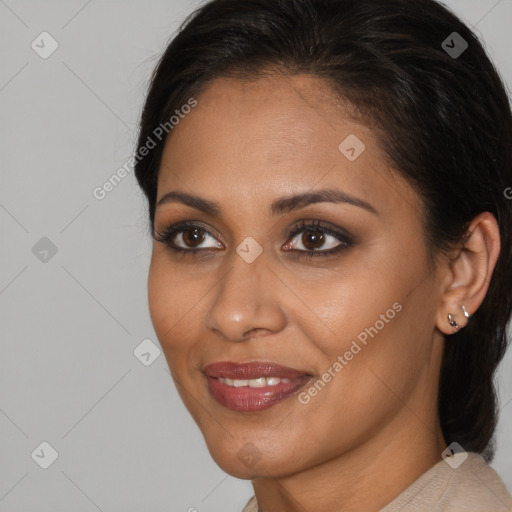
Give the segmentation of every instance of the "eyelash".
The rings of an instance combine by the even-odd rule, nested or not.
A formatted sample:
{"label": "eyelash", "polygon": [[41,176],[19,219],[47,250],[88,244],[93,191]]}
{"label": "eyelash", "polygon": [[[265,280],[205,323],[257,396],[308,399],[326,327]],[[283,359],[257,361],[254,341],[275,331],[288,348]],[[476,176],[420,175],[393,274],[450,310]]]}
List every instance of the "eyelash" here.
{"label": "eyelash", "polygon": [[[322,256],[325,257],[331,256],[347,249],[352,246],[353,242],[347,234],[333,230],[321,221],[307,221],[303,220],[291,230],[288,236],[286,244],[287,244],[300,233],[305,231],[320,232],[325,235],[329,235],[339,240],[340,244],[333,248],[328,250],[292,250],[287,251],[306,258]],[[176,246],[172,241],[175,235],[183,232],[189,229],[197,228],[214,238],[216,237],[207,229],[200,225],[189,222],[182,222],[169,226],[161,232],[156,229],[154,237],[155,241],[166,244],[172,250],[178,253],[184,253],[196,256],[206,252],[219,250],[210,248],[188,249]]]}

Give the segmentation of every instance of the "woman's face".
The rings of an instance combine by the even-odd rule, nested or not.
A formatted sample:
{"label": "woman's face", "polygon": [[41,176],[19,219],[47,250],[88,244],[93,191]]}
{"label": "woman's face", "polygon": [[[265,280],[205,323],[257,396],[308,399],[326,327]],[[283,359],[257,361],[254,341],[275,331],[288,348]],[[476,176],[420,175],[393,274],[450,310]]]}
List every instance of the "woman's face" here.
{"label": "woman's face", "polygon": [[199,104],[177,124],[166,144],[159,174],[157,203],[154,228],[161,234],[176,224],[186,222],[164,243],[155,241],[149,275],[149,303],[152,322],[183,401],[200,428],[213,457],[224,470],[243,479],[265,475],[290,475],[360,448],[375,457],[379,451],[403,449],[403,439],[420,439],[437,429],[436,402],[437,386],[443,339],[435,324],[441,278],[429,267],[423,233],[420,201],[414,190],[391,173],[373,130],[350,119],[347,111],[323,81],[307,75],[275,76],[248,82],[224,78],[213,81],[197,98]]}

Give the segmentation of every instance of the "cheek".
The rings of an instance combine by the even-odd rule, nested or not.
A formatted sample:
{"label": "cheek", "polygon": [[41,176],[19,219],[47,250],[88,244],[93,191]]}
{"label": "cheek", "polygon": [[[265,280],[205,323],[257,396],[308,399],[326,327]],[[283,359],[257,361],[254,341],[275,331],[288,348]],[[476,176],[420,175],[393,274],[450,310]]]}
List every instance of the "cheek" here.
{"label": "cheek", "polygon": [[188,341],[194,333],[194,326],[198,326],[197,317],[197,309],[204,294],[203,287],[186,280],[167,259],[163,253],[154,253],[151,260],[148,277],[148,302],[150,315],[155,332],[164,350],[183,350],[187,347]]}
{"label": "cheek", "polygon": [[358,341],[361,346],[375,337],[380,337],[382,333],[389,331],[399,313],[396,309],[401,309],[401,301],[404,296],[403,290],[404,284],[379,271],[383,265],[375,266],[375,272],[370,275],[363,267],[363,271],[358,270],[355,264],[350,267],[351,271],[343,271],[328,279],[322,278],[315,282],[311,281],[307,283],[297,279],[293,286],[295,294],[304,300],[294,308],[293,316],[307,338],[331,361],[350,349],[353,341]]}
{"label": "cheek", "polygon": [[350,431],[356,424],[361,434],[382,425],[385,417],[398,411],[404,403],[408,403],[420,383],[428,378],[432,347],[430,341],[429,316],[424,307],[426,290],[418,289],[416,294],[405,296],[396,290],[388,290],[375,303],[365,304],[361,296],[355,297],[352,304],[357,305],[356,309],[343,310],[338,316],[338,322],[333,328],[337,335],[321,341],[321,348],[326,364],[322,372],[335,375],[318,398],[312,399],[313,407],[319,414],[326,404],[333,404],[332,409],[340,411],[332,414],[334,421],[332,427],[334,433],[340,424]]}
{"label": "cheek", "polygon": [[388,323],[380,319],[380,314],[386,315],[388,305],[384,299],[381,307],[359,311],[357,318],[341,314],[336,342],[317,339],[324,363],[318,379],[327,382],[325,386],[316,381],[299,396],[300,404],[299,412],[302,422],[296,419],[296,425],[299,430],[318,431],[332,442],[327,446],[317,440],[327,451],[319,457],[329,455],[329,450],[344,451],[373,435],[408,403],[410,395],[415,388],[429,354],[424,353],[427,344],[417,337],[410,337],[410,311],[405,307],[386,316]]}
{"label": "cheek", "polygon": [[[304,290],[297,282],[297,294],[307,298],[312,311],[306,315],[296,315],[296,321],[314,347],[314,355],[311,359],[322,363],[317,368],[321,376],[326,372],[336,375],[328,386],[335,393],[329,397],[336,401],[345,402],[350,409],[354,405],[353,414],[361,414],[361,404],[368,404],[370,411],[374,406],[380,409],[386,402],[393,401],[393,391],[401,396],[408,393],[407,388],[418,377],[429,358],[431,347],[428,341],[430,337],[433,311],[426,298],[430,296],[428,280],[418,286],[427,271],[421,255],[408,260],[402,260],[381,254],[372,261],[360,261],[362,270],[343,274],[342,279],[332,279],[328,282],[323,281]],[[347,392],[351,398],[347,401]]]}
{"label": "cheek", "polygon": [[175,289],[170,282],[170,273],[164,271],[163,267],[158,260],[153,254],[148,276],[148,302],[150,315],[156,334],[162,344],[162,339],[163,333],[172,326],[173,317],[176,310],[176,297],[172,290]]}

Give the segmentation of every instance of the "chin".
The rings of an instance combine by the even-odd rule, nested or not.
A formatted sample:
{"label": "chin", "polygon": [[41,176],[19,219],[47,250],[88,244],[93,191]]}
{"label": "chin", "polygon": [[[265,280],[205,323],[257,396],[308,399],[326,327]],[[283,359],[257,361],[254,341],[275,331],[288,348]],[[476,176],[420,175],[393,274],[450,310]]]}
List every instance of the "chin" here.
{"label": "chin", "polygon": [[[256,437],[254,442],[231,438],[227,434],[222,441],[205,438],[210,455],[218,466],[225,472],[236,478],[249,480],[260,477],[280,477],[292,474],[301,469],[299,461],[290,459],[290,454],[295,451],[286,446],[286,443],[273,440],[273,444],[258,442]],[[275,450],[277,445],[280,450]]]}

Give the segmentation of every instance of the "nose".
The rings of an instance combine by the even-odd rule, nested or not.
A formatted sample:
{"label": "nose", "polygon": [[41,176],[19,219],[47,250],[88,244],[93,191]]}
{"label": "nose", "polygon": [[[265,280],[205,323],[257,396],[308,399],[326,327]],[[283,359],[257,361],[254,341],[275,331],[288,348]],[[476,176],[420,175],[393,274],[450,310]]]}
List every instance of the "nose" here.
{"label": "nose", "polygon": [[273,272],[268,268],[263,254],[252,263],[248,263],[235,253],[232,258],[232,265],[226,276],[221,281],[213,298],[205,318],[206,327],[227,340],[234,342],[246,340],[252,336],[276,333],[285,328],[286,318],[279,296],[283,297],[283,293],[279,293],[279,281]]}

